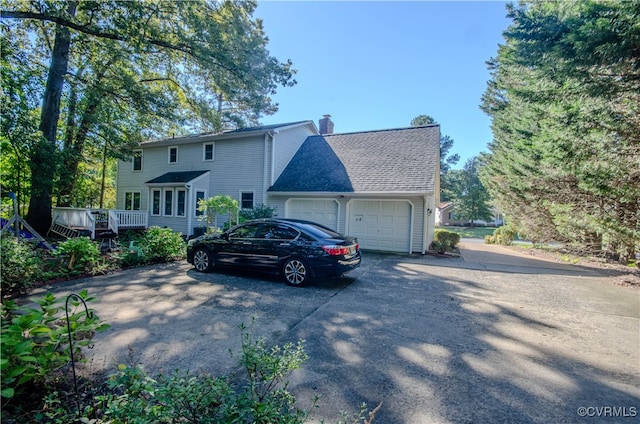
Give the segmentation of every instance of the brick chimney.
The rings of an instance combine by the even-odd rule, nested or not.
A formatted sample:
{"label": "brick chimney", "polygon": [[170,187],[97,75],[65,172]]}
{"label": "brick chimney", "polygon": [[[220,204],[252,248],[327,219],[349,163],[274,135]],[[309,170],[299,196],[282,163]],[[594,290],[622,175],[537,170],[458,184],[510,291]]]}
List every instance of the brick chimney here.
{"label": "brick chimney", "polygon": [[333,134],[334,126],[333,122],[331,120],[331,115],[327,114],[325,114],[322,119],[319,120],[319,128],[320,134],[324,135],[327,134]]}

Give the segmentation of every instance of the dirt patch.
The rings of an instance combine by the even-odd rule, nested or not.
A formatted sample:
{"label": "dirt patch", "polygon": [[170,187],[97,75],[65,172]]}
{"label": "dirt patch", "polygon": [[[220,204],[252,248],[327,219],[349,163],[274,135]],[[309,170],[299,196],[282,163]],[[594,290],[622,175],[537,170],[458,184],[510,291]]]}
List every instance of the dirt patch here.
{"label": "dirt patch", "polygon": [[560,263],[567,263],[584,266],[597,269],[603,273],[603,275],[608,276],[612,284],[628,287],[640,291],[640,269],[637,267],[633,268],[629,266],[625,266],[602,258],[580,256],[559,250],[554,250],[517,246],[510,246],[510,248],[519,252],[527,254],[531,256],[554,261]]}

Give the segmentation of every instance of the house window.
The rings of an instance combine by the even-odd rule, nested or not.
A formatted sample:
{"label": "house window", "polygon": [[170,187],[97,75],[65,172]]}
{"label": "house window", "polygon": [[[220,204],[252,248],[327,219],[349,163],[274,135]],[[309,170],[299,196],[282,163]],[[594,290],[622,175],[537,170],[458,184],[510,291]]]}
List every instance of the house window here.
{"label": "house window", "polygon": [[196,205],[195,216],[198,217],[203,215],[203,212],[199,210],[198,209],[198,208],[200,201],[205,199],[206,195],[207,194],[203,191],[196,191]]}
{"label": "house window", "polygon": [[252,192],[242,192],[241,195],[241,209],[253,209],[254,205],[254,193]]}
{"label": "house window", "polygon": [[139,192],[126,192],[125,195],[125,210],[140,210],[141,204],[141,193]]}
{"label": "house window", "polygon": [[153,190],[152,193],[152,215],[160,215],[161,205],[161,190]]}
{"label": "house window", "polygon": [[143,152],[140,148],[139,150],[133,150],[133,171],[142,171],[143,159]]}
{"label": "house window", "polygon": [[186,198],[186,190],[180,189],[178,189],[176,195],[177,193],[177,203],[176,216],[185,216]]}
{"label": "house window", "polygon": [[168,189],[164,191],[164,211],[163,215],[167,216],[171,216],[173,211],[173,190]]}
{"label": "house window", "polygon": [[176,146],[172,146],[168,148],[168,162],[171,163],[177,163],[178,161],[178,147]]}
{"label": "house window", "polygon": [[203,160],[206,161],[212,161],[214,158],[214,143],[205,143],[203,146]]}

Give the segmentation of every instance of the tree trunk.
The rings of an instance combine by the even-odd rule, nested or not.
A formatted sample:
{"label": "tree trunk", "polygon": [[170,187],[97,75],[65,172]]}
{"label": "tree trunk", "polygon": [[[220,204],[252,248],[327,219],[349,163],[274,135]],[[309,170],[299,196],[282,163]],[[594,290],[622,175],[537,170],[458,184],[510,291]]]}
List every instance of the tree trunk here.
{"label": "tree trunk", "polygon": [[[51,216],[53,184],[56,167],[56,144],[57,126],[60,113],[60,106],[64,77],[67,71],[70,47],[70,30],[59,25],[56,29],[53,52],[43,99],[40,127],[44,139],[34,146],[31,156],[31,194],[27,221],[36,231],[42,235],[46,234],[51,224],[52,216]],[[68,4],[68,13],[73,16],[76,9],[77,3],[71,0]]]}
{"label": "tree trunk", "polygon": [[95,114],[100,102],[97,96],[91,96],[83,115],[82,121],[75,135],[71,144],[65,151],[63,156],[62,169],[60,170],[59,193],[58,205],[65,206],[82,206],[74,204],[73,192],[75,188],[78,176],[78,168],[80,163],[83,159],[84,147],[91,127],[95,120]]}

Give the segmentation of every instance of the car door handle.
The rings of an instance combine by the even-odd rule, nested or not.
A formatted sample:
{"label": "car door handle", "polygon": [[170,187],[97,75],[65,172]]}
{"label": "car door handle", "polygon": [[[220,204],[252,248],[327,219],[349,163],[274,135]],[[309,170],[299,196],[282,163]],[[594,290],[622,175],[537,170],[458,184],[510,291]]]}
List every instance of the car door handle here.
{"label": "car door handle", "polygon": [[254,244],[251,242],[245,241],[240,243],[243,245],[250,245]]}
{"label": "car door handle", "polygon": [[279,246],[289,246],[292,244],[288,243],[284,242],[286,243],[280,243]]}

